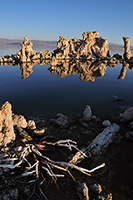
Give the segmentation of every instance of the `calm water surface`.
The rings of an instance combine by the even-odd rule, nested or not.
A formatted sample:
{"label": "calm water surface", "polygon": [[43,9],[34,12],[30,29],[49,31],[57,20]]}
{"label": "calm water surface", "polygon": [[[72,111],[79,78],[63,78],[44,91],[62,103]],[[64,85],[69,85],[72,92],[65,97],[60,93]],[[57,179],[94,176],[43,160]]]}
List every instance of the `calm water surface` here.
{"label": "calm water surface", "polygon": [[[87,64],[82,65],[80,62],[80,66],[77,70],[77,65],[67,67],[63,67],[60,73],[60,65],[57,70],[51,73],[49,69],[51,65],[42,65],[36,64],[32,66],[10,66],[8,65],[0,67],[0,104],[2,104],[8,100],[12,104],[14,112],[20,114],[35,116],[39,116],[49,119],[47,118],[55,117],[56,114],[60,112],[67,115],[74,114],[72,115],[81,114],[87,104],[91,106],[93,113],[97,116],[103,119],[108,118],[108,119],[119,115],[119,113],[124,111],[125,107],[129,106],[133,106],[133,69],[127,68],[125,77],[122,81],[117,79],[119,76],[122,68],[122,64],[118,64],[113,68],[107,66],[104,71],[105,73],[100,77],[99,69],[93,73],[93,81],[89,81],[86,77],[86,75],[81,73],[85,65],[87,69]],[[114,102],[112,95],[119,96],[125,100],[121,102]],[[6,54],[11,53],[11,49],[10,48]],[[1,49],[1,55],[3,53]],[[82,80],[85,79],[86,81]]]}

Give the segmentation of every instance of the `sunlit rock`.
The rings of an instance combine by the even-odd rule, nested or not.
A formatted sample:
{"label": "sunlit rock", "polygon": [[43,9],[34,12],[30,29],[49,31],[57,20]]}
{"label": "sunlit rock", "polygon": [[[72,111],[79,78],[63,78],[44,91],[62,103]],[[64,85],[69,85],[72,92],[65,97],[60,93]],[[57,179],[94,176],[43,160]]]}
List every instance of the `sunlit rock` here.
{"label": "sunlit rock", "polygon": [[31,41],[29,41],[27,37],[24,37],[24,41],[22,45],[21,43],[21,50],[18,52],[17,53],[18,57],[19,55],[19,60],[21,63],[26,62],[31,62],[31,58],[38,53],[34,50],[32,48],[33,45]]}
{"label": "sunlit rock", "polygon": [[14,114],[12,117],[13,123],[13,125],[18,127],[25,128],[27,127],[27,122],[25,118],[23,117],[25,116],[19,115]]}
{"label": "sunlit rock", "polygon": [[124,52],[123,56],[125,60],[129,60],[131,57],[130,43],[130,38],[126,37],[123,37],[124,45]]}
{"label": "sunlit rock", "polygon": [[75,38],[70,40],[62,36],[59,37],[59,40],[57,44],[57,48],[54,52],[54,54],[56,58],[63,58],[61,59],[73,58],[80,59],[78,58],[87,59],[95,59],[96,57],[105,58],[109,56],[109,48],[107,40],[103,38],[102,37],[98,38],[99,33],[96,31],[92,32],[90,31],[82,34],[83,38],[82,40]]}
{"label": "sunlit rock", "polygon": [[34,120],[28,120],[27,124],[27,128],[31,130],[35,130],[36,129],[36,125]]}
{"label": "sunlit rock", "polygon": [[12,109],[11,105],[8,101],[6,102],[1,106],[0,111],[0,146],[5,146],[13,140],[15,140],[16,136],[14,132],[13,124],[12,115]]}

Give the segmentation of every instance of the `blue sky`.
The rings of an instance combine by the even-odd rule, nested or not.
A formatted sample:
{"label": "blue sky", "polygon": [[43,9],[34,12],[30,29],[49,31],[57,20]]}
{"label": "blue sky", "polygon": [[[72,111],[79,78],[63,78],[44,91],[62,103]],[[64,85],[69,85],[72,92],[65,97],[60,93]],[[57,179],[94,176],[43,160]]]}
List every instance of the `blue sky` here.
{"label": "blue sky", "polygon": [[109,0],[66,0],[68,1],[60,0],[22,0],[24,1],[16,0],[2,0],[0,4],[0,37],[4,38],[15,39],[23,39],[24,36],[26,36],[30,39],[47,40],[55,40],[57,41],[60,35],[64,36],[70,39],[75,37],[82,38],[82,33],[89,31],[98,31],[100,36],[107,39],[110,43],[111,42],[119,44],[123,44],[122,37],[125,36],[129,37],[131,41],[131,45],[133,45],[133,0]]}

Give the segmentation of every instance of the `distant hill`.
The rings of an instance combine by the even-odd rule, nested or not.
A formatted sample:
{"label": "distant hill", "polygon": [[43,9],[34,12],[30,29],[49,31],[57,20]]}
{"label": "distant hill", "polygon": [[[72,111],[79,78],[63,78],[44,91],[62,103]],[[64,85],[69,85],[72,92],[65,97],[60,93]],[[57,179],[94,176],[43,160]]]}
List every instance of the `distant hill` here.
{"label": "distant hill", "polygon": [[[20,47],[20,45],[23,41],[24,40],[18,39],[14,39],[0,38],[0,47],[11,45],[13,46]],[[34,48],[37,47],[44,47],[42,46],[48,47],[46,46],[52,47],[56,47],[57,43],[57,41],[53,41],[37,40],[31,40],[32,44],[33,42]],[[116,44],[112,43],[109,43],[109,49],[112,50],[123,50],[123,45]],[[131,46],[131,50],[133,50],[133,46]]]}
{"label": "distant hill", "polygon": [[[115,44],[113,43],[109,43],[109,46],[110,50],[123,50],[124,49],[124,45]],[[133,46],[130,46],[131,50],[133,50]]]}
{"label": "distant hill", "polygon": [[[7,45],[20,45],[23,41],[24,40],[16,39],[12,39],[0,38],[0,46]],[[30,41],[34,44],[32,45],[43,46],[56,46],[57,42],[58,41],[50,41],[36,40],[32,40]]]}

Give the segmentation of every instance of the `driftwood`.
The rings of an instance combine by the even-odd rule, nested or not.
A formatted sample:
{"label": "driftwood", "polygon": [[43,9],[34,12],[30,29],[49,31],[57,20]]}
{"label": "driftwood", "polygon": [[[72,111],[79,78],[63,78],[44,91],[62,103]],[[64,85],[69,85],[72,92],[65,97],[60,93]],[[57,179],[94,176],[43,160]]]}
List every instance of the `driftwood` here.
{"label": "driftwood", "polygon": [[[84,175],[89,176],[91,176],[93,172],[105,166],[105,163],[102,164],[90,170],[78,166],[69,162],[59,161],[55,161],[46,156],[45,155],[46,150],[49,148],[65,148],[71,151],[74,149],[82,155],[82,156],[87,157],[85,153],[78,149],[75,142],[71,140],[60,140],[54,143],[50,142],[42,141],[41,143],[37,144],[28,144],[27,146],[23,147],[21,152],[20,157],[12,158],[14,157],[7,158],[0,160],[0,168],[7,168],[11,170],[22,167],[25,169],[21,174],[21,178],[27,176],[32,177],[29,181],[29,183],[37,183],[37,184],[42,195],[44,199],[47,199],[41,188],[41,186],[45,181],[46,179],[47,176],[55,182],[60,176],[60,178],[64,177],[66,173],[67,173],[70,178],[76,183],[78,183],[77,176],[76,178],[74,174],[73,176],[73,170],[79,172]],[[31,164],[30,154],[34,159],[34,163],[32,158],[32,163]],[[34,191],[33,194],[31,195],[34,195]],[[45,175],[44,174],[46,174],[46,178]]]}

